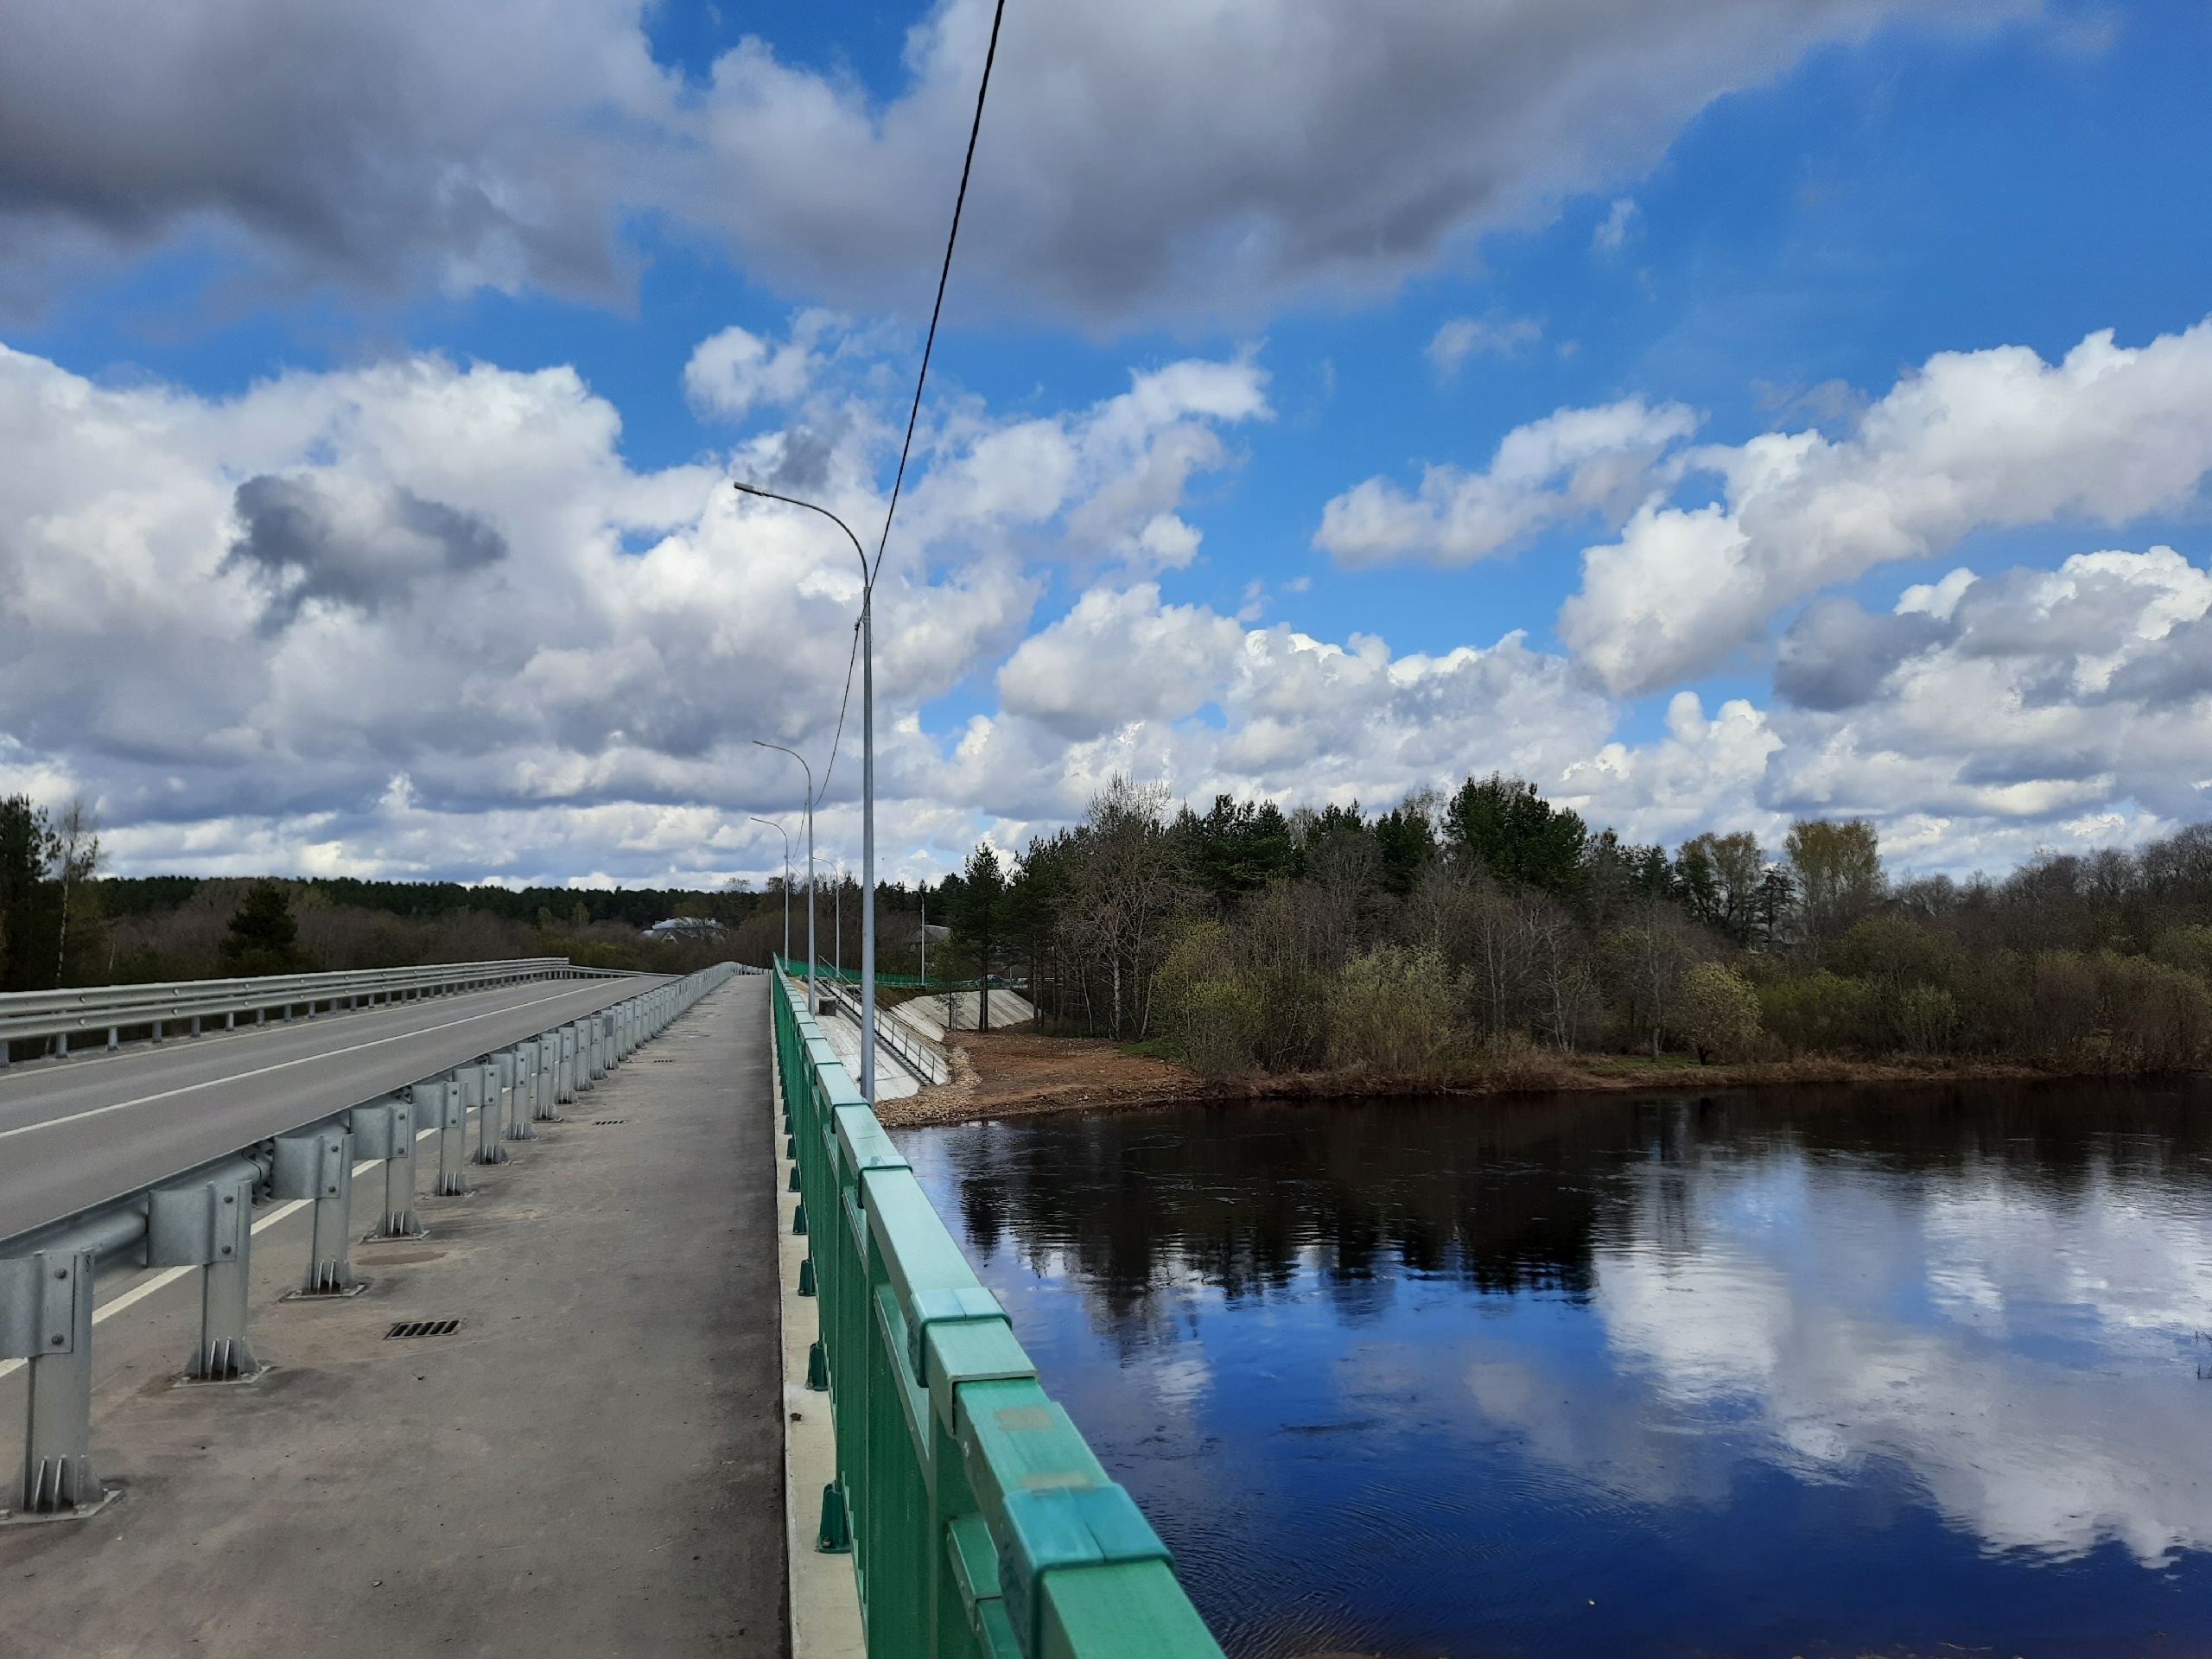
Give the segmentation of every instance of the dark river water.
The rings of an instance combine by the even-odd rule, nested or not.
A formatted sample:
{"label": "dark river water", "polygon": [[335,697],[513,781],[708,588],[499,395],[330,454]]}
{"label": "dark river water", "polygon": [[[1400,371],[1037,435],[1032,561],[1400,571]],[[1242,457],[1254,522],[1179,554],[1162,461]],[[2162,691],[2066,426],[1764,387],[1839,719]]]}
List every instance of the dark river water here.
{"label": "dark river water", "polygon": [[2068,1088],[1967,1092],[1824,1092],[1518,1103],[1407,1101],[1242,1106],[963,1126],[900,1135],[921,1179],[1008,1311],[1052,1389],[1175,1551],[1184,1582],[1233,1659],[1308,1656],[2212,1654],[2212,1092]]}

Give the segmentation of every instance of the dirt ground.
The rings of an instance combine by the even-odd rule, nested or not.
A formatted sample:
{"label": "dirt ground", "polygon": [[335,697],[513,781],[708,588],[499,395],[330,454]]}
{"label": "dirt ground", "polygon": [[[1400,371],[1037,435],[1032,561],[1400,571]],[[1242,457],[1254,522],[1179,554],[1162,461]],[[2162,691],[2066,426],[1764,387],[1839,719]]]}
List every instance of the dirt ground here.
{"label": "dirt ground", "polygon": [[1014,1033],[963,1033],[950,1048],[954,1081],[904,1098],[879,1102],[878,1117],[889,1128],[1059,1110],[1145,1106],[1221,1097],[1223,1089],[1180,1066],[1125,1051],[1109,1040],[1056,1038]]}
{"label": "dirt ground", "polygon": [[953,1082],[878,1105],[878,1116],[888,1128],[938,1124],[1064,1110],[1122,1109],[1209,1101],[1443,1093],[1478,1096],[1722,1089],[1797,1084],[1922,1084],[1974,1080],[2022,1080],[2051,1075],[2021,1066],[1986,1062],[1932,1059],[1867,1060],[1817,1058],[1767,1064],[1698,1065],[1683,1056],[1655,1062],[1630,1057],[1560,1055],[1534,1050],[1488,1077],[1427,1080],[1338,1071],[1223,1081],[1210,1080],[1172,1062],[1131,1052],[1109,1040],[1046,1037],[1019,1032],[962,1034],[951,1048]]}

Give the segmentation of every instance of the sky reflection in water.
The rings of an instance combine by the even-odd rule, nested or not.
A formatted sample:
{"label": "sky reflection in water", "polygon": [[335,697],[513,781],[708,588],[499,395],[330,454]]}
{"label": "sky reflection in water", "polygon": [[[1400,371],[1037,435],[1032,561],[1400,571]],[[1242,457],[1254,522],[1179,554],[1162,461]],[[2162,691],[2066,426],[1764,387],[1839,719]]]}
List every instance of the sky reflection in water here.
{"label": "sky reflection in water", "polygon": [[1857,1092],[1633,1102],[1315,1103],[978,1125],[902,1134],[910,1158],[1062,1401],[1176,1551],[1186,1583],[1231,1655],[1743,1654],[2212,1653],[2212,1095],[2058,1089],[1906,1095]]}

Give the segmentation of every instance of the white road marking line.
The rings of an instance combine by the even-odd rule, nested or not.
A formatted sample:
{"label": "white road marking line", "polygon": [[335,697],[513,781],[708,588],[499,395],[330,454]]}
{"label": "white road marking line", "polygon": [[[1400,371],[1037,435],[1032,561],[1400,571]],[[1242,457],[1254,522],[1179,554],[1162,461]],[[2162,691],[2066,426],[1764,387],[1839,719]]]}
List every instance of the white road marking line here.
{"label": "white road marking line", "polygon": [[0,1140],[83,1121],[118,1110],[213,1088],[230,1086],[248,1079],[310,1064],[335,1059],[346,1055],[475,1023],[561,999],[556,995],[498,1010],[486,1011],[463,1019],[360,1043],[185,1086],[149,1094],[69,1115],[0,1131]]}
{"label": "white road marking line", "polygon": [[93,1317],[95,1326],[169,1285],[200,1269],[193,1266],[178,1266],[170,1268],[95,1310]]}

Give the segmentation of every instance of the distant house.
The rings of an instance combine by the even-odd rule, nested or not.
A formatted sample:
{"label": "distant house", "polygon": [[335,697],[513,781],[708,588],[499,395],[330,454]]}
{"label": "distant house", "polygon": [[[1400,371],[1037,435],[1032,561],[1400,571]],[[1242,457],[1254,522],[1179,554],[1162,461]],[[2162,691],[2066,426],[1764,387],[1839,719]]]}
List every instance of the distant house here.
{"label": "distant house", "polygon": [[721,922],[708,918],[677,917],[658,921],[641,931],[647,938],[689,940],[707,943],[721,940],[728,931]]}

